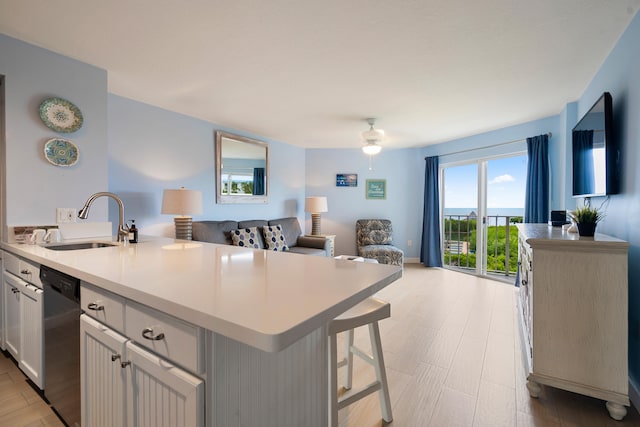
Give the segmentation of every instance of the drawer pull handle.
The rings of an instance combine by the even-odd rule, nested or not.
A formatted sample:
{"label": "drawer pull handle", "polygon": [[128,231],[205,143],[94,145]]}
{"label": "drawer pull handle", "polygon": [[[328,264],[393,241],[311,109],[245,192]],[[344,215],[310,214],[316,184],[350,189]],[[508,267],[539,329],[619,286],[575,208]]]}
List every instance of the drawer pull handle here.
{"label": "drawer pull handle", "polygon": [[14,294],[21,292],[16,288],[13,288],[11,289]]}
{"label": "drawer pull handle", "polygon": [[142,332],[142,333],[143,338],[150,340],[156,341],[164,339],[164,333],[160,333],[156,335],[153,335],[153,329],[151,328],[145,328]]}
{"label": "drawer pull handle", "polygon": [[112,363],[113,362],[114,362],[122,357],[121,356],[120,354],[115,354],[111,356]]}
{"label": "drawer pull handle", "polygon": [[130,365],[132,363],[129,361],[124,361],[126,362],[121,362],[121,368],[124,368]]}
{"label": "drawer pull handle", "polygon": [[25,269],[21,270],[21,274],[30,275],[31,275],[31,272],[29,271],[30,270]]}
{"label": "drawer pull handle", "polygon": [[104,306],[100,305],[99,305],[96,303],[89,303],[88,305],[88,309],[91,310],[96,311],[100,311],[104,310]]}

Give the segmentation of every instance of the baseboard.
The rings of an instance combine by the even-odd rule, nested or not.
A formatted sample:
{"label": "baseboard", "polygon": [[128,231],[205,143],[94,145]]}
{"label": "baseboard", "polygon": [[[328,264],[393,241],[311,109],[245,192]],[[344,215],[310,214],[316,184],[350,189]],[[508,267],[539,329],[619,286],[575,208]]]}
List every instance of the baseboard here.
{"label": "baseboard", "polygon": [[629,380],[629,397],[631,401],[631,402],[636,409],[640,408],[640,388],[638,385],[630,375]]}
{"label": "baseboard", "polygon": [[405,264],[411,264],[420,263],[420,259],[418,258],[405,258],[404,261]]}

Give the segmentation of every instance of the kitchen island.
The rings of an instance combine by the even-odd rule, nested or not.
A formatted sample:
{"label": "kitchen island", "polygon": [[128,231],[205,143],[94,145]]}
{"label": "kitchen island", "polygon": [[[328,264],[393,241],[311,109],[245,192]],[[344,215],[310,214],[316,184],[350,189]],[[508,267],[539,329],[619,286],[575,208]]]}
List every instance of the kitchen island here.
{"label": "kitchen island", "polygon": [[[84,290],[115,295],[122,300],[124,325],[122,334],[135,345],[139,344],[174,363],[171,352],[145,340],[140,333],[132,334],[127,324],[150,313],[159,313],[169,319],[176,319],[195,330],[194,364],[177,360],[177,365],[202,381],[201,403],[203,415],[194,418],[194,425],[221,426],[259,425],[264,426],[327,426],[328,420],[327,323],[341,313],[401,277],[403,271],[397,266],[378,265],[204,243],[145,237],[137,244],[73,251],[56,251],[33,245],[3,244],[3,249],[40,264],[45,265],[82,280],[83,292],[82,308],[87,309]],[[129,408],[127,418],[130,422],[136,413]],[[161,361],[160,366],[168,366],[167,361]]]}

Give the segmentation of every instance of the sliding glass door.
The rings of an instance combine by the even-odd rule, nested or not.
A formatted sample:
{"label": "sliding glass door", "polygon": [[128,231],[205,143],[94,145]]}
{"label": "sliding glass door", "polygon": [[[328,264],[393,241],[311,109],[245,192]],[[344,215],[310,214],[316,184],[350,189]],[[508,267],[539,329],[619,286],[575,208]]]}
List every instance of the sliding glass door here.
{"label": "sliding glass door", "polygon": [[514,155],[477,160],[460,164],[444,165],[442,169],[443,186],[443,221],[444,263],[447,267],[493,277],[508,277],[516,273],[517,261],[517,230],[514,224],[522,221],[526,183],[527,156],[520,153]]}

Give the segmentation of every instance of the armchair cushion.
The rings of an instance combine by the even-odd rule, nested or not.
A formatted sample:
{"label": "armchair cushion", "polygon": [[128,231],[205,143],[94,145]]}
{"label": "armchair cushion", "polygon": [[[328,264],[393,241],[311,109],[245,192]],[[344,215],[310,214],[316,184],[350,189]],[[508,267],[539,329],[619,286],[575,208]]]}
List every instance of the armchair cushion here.
{"label": "armchair cushion", "polygon": [[379,263],[397,265],[403,265],[403,257],[404,255],[402,250],[392,245],[392,225],[390,220],[380,219],[359,219],[356,223],[356,239],[358,255],[365,258],[376,259]]}

